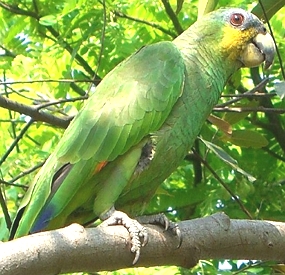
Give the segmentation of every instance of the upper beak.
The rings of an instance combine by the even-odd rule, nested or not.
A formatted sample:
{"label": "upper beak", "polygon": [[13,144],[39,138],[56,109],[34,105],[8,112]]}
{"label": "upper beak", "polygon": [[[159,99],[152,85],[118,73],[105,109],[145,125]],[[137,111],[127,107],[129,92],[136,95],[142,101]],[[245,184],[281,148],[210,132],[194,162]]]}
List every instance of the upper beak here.
{"label": "upper beak", "polygon": [[276,50],[273,38],[272,37],[268,32],[264,33],[258,33],[252,40],[252,42],[247,45],[244,50],[241,56],[240,61],[247,67],[254,67],[259,66],[262,62],[266,63],[264,65],[264,69],[268,69],[272,65],[274,58],[274,57]]}

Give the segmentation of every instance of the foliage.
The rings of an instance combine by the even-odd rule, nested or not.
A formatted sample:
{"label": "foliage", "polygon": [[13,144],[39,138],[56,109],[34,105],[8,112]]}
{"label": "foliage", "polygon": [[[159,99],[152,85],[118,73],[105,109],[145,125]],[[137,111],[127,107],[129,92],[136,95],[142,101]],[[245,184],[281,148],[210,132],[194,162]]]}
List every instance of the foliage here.
{"label": "foliage", "polygon": [[[7,227],[10,223],[5,210],[4,201],[12,219],[27,188],[38,168],[48,156],[64,131],[53,124],[51,119],[49,123],[37,121],[36,117],[25,112],[16,112],[18,103],[24,104],[34,115],[39,111],[66,122],[81,107],[86,95],[95,91],[96,84],[113,68],[121,61],[144,45],[164,40],[171,40],[194,22],[198,13],[198,0],[184,1],[117,0],[109,1],[68,0],[62,1],[48,0],[15,0],[11,1],[0,1],[0,62],[1,92],[0,127],[1,201],[2,209],[0,223],[1,240],[7,239]],[[230,80],[219,103],[213,114],[220,118],[213,124],[206,122],[201,132],[201,137],[180,167],[163,184],[146,210],[147,213],[166,212],[172,220],[190,219],[208,215],[222,210],[232,218],[242,218],[265,219],[284,221],[285,165],[285,125],[283,117],[285,104],[276,94],[274,83],[284,77],[281,60],[276,60],[272,68],[266,72],[259,69],[244,69]],[[152,269],[132,269],[114,272],[114,274],[160,274],[225,274],[238,273],[269,274],[272,263],[213,260],[215,261],[202,261],[192,270],[183,270],[177,267],[163,267]],[[285,49],[281,42],[284,37],[284,9],[278,10],[285,2],[273,1],[263,1],[271,19],[270,23],[281,56],[285,55]],[[257,1],[239,0],[200,1],[200,5],[212,7],[210,2],[218,2],[217,6],[240,6],[250,10],[255,7],[256,12],[261,16],[261,5]],[[12,105],[7,106],[2,103],[5,98],[12,100]],[[255,88],[267,76],[269,80],[266,87],[262,84]],[[234,161],[235,166],[229,164],[225,159]],[[229,100],[238,99],[235,103]]]}

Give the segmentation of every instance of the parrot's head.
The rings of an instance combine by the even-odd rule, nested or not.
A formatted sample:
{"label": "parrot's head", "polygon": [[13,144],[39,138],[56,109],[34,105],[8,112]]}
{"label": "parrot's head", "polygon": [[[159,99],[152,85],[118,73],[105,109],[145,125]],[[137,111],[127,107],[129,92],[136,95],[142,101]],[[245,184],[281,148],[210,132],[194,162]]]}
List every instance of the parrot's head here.
{"label": "parrot's head", "polygon": [[[221,41],[219,41],[223,54],[228,58],[235,60],[239,60],[244,67],[254,67],[258,66],[263,62],[265,62],[264,68],[266,69],[270,67],[273,62],[274,56],[276,51],[274,42],[271,36],[267,31],[263,23],[254,15],[242,9],[235,8],[231,9],[221,9],[217,15],[223,23],[221,34]],[[213,14],[214,18],[216,16],[214,12]]]}
{"label": "parrot's head", "polygon": [[194,37],[195,42],[199,44],[199,47],[204,49],[209,56],[218,56],[219,62],[230,64],[230,65],[235,67],[235,69],[242,67],[254,67],[258,66],[263,62],[265,62],[264,68],[266,69],[270,67],[273,62],[274,56],[276,51],[274,42],[271,36],[267,31],[264,25],[256,16],[251,13],[239,8],[223,8],[212,12],[202,17],[185,32]]}

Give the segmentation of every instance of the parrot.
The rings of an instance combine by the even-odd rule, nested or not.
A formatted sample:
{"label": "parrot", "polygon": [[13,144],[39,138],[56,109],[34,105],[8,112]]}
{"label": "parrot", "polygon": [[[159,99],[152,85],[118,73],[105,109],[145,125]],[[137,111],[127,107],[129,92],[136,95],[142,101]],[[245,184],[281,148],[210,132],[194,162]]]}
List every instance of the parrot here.
{"label": "parrot", "polygon": [[107,74],[73,119],[49,157],[32,182],[20,205],[10,231],[10,240],[38,232],[56,229],[75,223],[87,225],[97,220],[105,222],[109,225],[120,224],[125,226],[130,234],[131,249],[137,260],[140,254],[142,238],[147,238],[145,227],[135,218],[143,213],[145,207],[154,195],[160,185],[179,165],[190,150],[204,123],[219,99],[222,91],[230,77],[242,67],[255,67],[264,63],[265,70],[272,65],[276,49],[272,37],[267,31],[265,26],[255,15],[240,8],[222,8],[204,15],[172,41],[164,41],[144,46],[118,65]]}

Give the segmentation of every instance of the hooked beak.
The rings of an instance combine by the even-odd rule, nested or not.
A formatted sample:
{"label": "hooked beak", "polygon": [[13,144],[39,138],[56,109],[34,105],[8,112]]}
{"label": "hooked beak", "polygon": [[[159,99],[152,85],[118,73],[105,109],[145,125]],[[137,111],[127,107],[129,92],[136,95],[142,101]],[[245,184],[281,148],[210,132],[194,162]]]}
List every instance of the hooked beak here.
{"label": "hooked beak", "polygon": [[258,33],[252,40],[245,48],[240,58],[240,60],[243,64],[244,66],[249,67],[254,67],[259,66],[262,62],[266,63],[264,65],[264,69],[266,69],[270,68],[273,62],[276,51],[274,41],[271,35],[267,32],[265,33]]}

